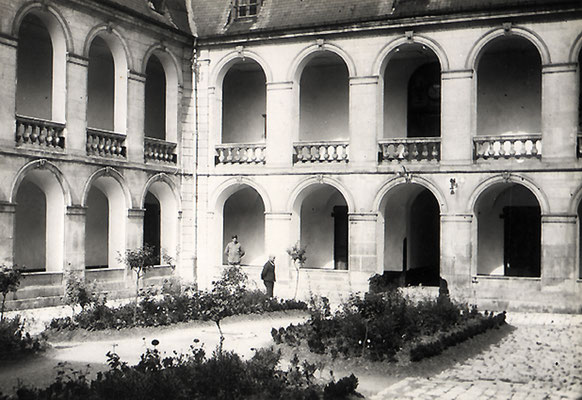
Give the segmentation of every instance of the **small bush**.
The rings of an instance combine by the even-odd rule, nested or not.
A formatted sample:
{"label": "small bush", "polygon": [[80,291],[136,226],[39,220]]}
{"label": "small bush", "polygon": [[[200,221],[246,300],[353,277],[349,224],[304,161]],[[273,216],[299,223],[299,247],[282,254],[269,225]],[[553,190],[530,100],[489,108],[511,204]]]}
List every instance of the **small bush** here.
{"label": "small bush", "polygon": [[64,303],[70,306],[74,312],[76,306],[80,306],[82,311],[87,307],[93,305],[99,302],[100,298],[95,282],[91,283],[87,283],[79,277],[71,275],[67,279],[64,299]]}
{"label": "small bush", "polygon": [[32,353],[46,349],[46,341],[44,336],[36,337],[32,337],[29,333],[25,331],[25,325],[23,320],[18,316],[11,319],[7,318],[0,321],[0,359],[5,359],[20,354]]}

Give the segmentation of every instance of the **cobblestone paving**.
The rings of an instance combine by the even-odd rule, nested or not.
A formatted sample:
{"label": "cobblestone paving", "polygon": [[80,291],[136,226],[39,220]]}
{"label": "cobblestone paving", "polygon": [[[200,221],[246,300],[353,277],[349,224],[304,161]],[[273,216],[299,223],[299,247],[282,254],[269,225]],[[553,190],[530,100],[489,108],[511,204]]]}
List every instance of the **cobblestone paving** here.
{"label": "cobblestone paving", "polygon": [[445,400],[500,399],[582,399],[582,315],[546,314],[520,314],[510,313],[508,317],[508,323],[516,328],[499,342],[493,345],[483,352],[432,377],[408,377],[376,394],[371,400],[400,399],[441,399]]}

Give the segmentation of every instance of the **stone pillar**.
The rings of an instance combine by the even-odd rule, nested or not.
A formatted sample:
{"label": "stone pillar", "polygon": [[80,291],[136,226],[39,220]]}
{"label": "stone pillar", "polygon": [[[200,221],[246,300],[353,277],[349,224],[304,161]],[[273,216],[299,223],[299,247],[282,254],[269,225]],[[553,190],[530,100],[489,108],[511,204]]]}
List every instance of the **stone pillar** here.
{"label": "stone pillar", "polygon": [[472,137],[474,130],[471,121],[471,117],[473,114],[472,105],[474,84],[472,70],[458,70],[454,71],[443,71],[441,75],[441,83],[442,87],[441,94],[441,164],[466,164],[472,161],[473,148]]}
{"label": "stone pillar", "polygon": [[553,64],[542,66],[542,115],[541,119],[542,129],[542,156],[544,161],[576,161],[577,124],[578,120],[578,98],[577,67],[575,63]]}
{"label": "stone pillar", "polygon": [[378,76],[368,76],[364,77],[351,77],[349,81],[349,129],[350,133],[349,152],[349,163],[352,168],[362,168],[366,169],[375,168],[378,162],[378,146],[377,141],[378,117],[383,114],[378,110]]}
{"label": "stone pillar", "polygon": [[16,99],[17,41],[14,37],[0,36],[0,65],[2,65],[2,78],[0,86],[2,94],[2,100],[0,103],[0,120],[2,123],[0,126],[0,147],[15,147],[15,109]]}
{"label": "stone pillar", "polygon": [[86,207],[75,205],[67,207],[65,219],[65,262],[64,271],[65,275],[74,275],[78,277],[84,278],[85,266],[85,237]]}
{"label": "stone pillar", "polygon": [[266,133],[266,164],[270,167],[288,168],[292,166],[293,162],[292,158],[293,152],[293,124],[292,117],[293,97],[294,95],[292,82],[267,83],[266,107],[267,117],[266,124],[267,124]]}
{"label": "stone pillar", "polygon": [[128,94],[129,104],[128,108],[127,135],[126,143],[128,160],[137,163],[144,163],[144,141],[145,133],[144,129],[145,117],[145,76],[134,71],[130,71],[128,82]]}
{"label": "stone pillar", "polygon": [[265,215],[265,255],[272,254],[276,256],[276,276],[277,282],[275,290],[276,297],[292,297],[294,291],[295,273],[295,269],[289,256],[285,250],[293,245],[290,238],[291,226],[291,213],[283,212],[267,212]]}
{"label": "stone pillar", "polygon": [[350,213],[348,217],[349,221],[349,240],[348,244],[349,248],[349,260],[348,269],[351,271],[372,273],[382,273],[382,268],[378,267],[377,254],[376,232],[377,224],[377,213]]}
{"label": "stone pillar", "polygon": [[556,293],[574,292],[578,271],[576,252],[577,248],[577,215],[555,214],[553,215],[543,215],[541,221],[542,226],[541,249],[542,247],[541,262],[541,269],[542,287],[544,291],[556,291]]}
{"label": "stone pillar", "polygon": [[126,247],[128,249],[132,249],[141,248],[143,245],[143,226],[145,213],[145,209],[139,208],[132,208],[128,210],[128,217]]}
{"label": "stone pillar", "polygon": [[66,138],[65,147],[68,154],[86,155],[86,135],[87,91],[88,69],[88,59],[81,56],[69,53],[67,61],[67,79],[66,126]]}
{"label": "stone pillar", "polygon": [[471,278],[474,273],[472,265],[472,226],[473,216],[470,214],[441,214],[441,231],[440,247],[441,251],[440,272],[440,276],[447,281],[450,292],[453,297],[465,297],[471,295]]}
{"label": "stone pillar", "polygon": [[8,266],[12,265],[14,261],[14,237],[15,221],[16,205],[8,202],[0,202],[0,227],[3,227],[0,230],[0,265],[4,264]]}

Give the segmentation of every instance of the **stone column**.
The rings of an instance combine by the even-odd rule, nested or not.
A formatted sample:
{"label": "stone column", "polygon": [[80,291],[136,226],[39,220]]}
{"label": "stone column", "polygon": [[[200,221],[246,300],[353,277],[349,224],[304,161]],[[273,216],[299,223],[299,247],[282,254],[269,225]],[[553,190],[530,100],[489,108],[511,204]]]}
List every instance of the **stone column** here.
{"label": "stone column", "polygon": [[65,148],[68,154],[86,155],[86,136],[87,90],[88,68],[88,59],[79,55],[69,53],[67,60],[67,83],[66,122],[66,139]]}
{"label": "stone column", "polygon": [[0,265],[5,264],[8,266],[12,265],[14,261],[14,238],[15,220],[16,206],[14,203],[4,202],[0,202],[0,227],[3,227],[0,230]]}
{"label": "stone column", "polygon": [[364,77],[351,77],[349,81],[349,128],[350,132],[349,153],[349,163],[352,168],[361,168],[368,169],[376,167],[378,160],[378,146],[377,141],[378,119],[382,114],[378,109],[378,88],[379,76],[366,76]]}
{"label": "stone column", "polygon": [[576,161],[577,124],[578,120],[578,98],[577,67],[575,63],[553,64],[543,66],[542,71],[542,116],[541,120],[542,128],[542,156],[544,161]]}
{"label": "stone column", "polygon": [[127,249],[132,249],[141,248],[143,245],[143,226],[145,213],[145,209],[139,208],[132,208],[128,210],[127,238],[126,241],[127,245]]}
{"label": "stone column", "polygon": [[0,126],[0,146],[5,147],[15,147],[15,110],[16,98],[17,40],[14,38],[2,35],[0,38],[0,63],[2,66],[2,78],[0,86],[2,94],[2,100],[0,103],[0,120],[2,123]]}
{"label": "stone column", "polygon": [[472,228],[473,216],[470,214],[441,214],[441,233],[440,246],[441,252],[440,273],[441,277],[447,281],[450,292],[453,297],[466,297],[471,295],[471,278],[474,273],[472,265]]}
{"label": "stone column", "polygon": [[[555,214],[553,215],[543,215],[541,220],[542,226],[541,249],[542,247],[541,262],[541,274],[543,291],[550,292],[556,292],[557,295],[569,293],[574,293],[578,271],[576,252],[577,248],[577,215]],[[563,299],[565,296],[557,296]]]}
{"label": "stone column", "polygon": [[65,262],[64,271],[65,275],[74,275],[84,279],[85,265],[85,234],[86,212],[87,208],[76,205],[67,207],[65,219]]}
{"label": "stone column", "polygon": [[289,256],[285,250],[294,244],[290,242],[291,222],[291,213],[283,212],[267,212],[265,215],[265,254],[272,254],[276,256],[276,277],[277,281],[275,289],[276,296],[281,297],[292,297],[294,292],[294,286],[296,275],[295,269]]}
{"label": "stone column", "polygon": [[353,271],[372,273],[380,273],[383,271],[378,267],[377,256],[376,229],[377,219],[377,213],[350,213],[348,217],[349,223],[349,240],[348,244],[349,248],[349,257],[348,270]]}
{"label": "stone column", "polygon": [[145,83],[146,79],[145,75],[138,73],[134,71],[130,71],[128,82],[128,94],[129,104],[128,109],[127,134],[126,143],[128,160],[137,163],[144,163],[144,141],[145,133],[144,129],[145,119]]}
{"label": "stone column", "polygon": [[267,113],[266,122],[267,126],[266,131],[266,164],[270,167],[288,168],[292,166],[293,144],[293,126],[292,115],[293,99],[294,95],[292,82],[267,83],[266,106]]}
{"label": "stone column", "polygon": [[471,122],[472,110],[472,93],[474,88],[473,75],[473,70],[442,71],[441,78],[441,164],[466,164],[471,162],[473,151],[472,136],[475,131]]}

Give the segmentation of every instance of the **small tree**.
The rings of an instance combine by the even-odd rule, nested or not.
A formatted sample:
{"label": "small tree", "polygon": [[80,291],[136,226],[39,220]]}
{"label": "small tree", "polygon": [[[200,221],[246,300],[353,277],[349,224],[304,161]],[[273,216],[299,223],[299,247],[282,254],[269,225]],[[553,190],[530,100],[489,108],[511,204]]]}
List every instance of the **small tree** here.
{"label": "small tree", "polygon": [[87,306],[99,302],[99,296],[95,282],[88,284],[78,277],[72,274],[70,274],[67,279],[64,300],[65,304],[69,305],[72,309],[73,313],[75,313],[75,306],[80,305],[82,312]]}
{"label": "small tree", "polygon": [[306,248],[302,248],[298,242],[291,247],[286,250],[293,262],[294,266],[296,270],[296,284],[294,298],[295,299],[297,295],[298,289],[300,268],[303,266],[307,258],[306,255]]}
{"label": "small tree", "polygon": [[147,270],[153,268],[158,262],[158,256],[155,247],[145,244],[143,247],[134,249],[127,249],[124,255],[120,255],[119,260],[135,273],[135,293],[134,316],[134,325],[137,320],[137,312],[139,296],[139,288],[140,282]]}
{"label": "small tree", "polygon": [[0,291],[3,295],[0,311],[0,321],[4,321],[4,314],[6,298],[9,292],[16,292],[19,286],[22,275],[21,270],[15,267],[7,267],[3,265],[0,268]]}

